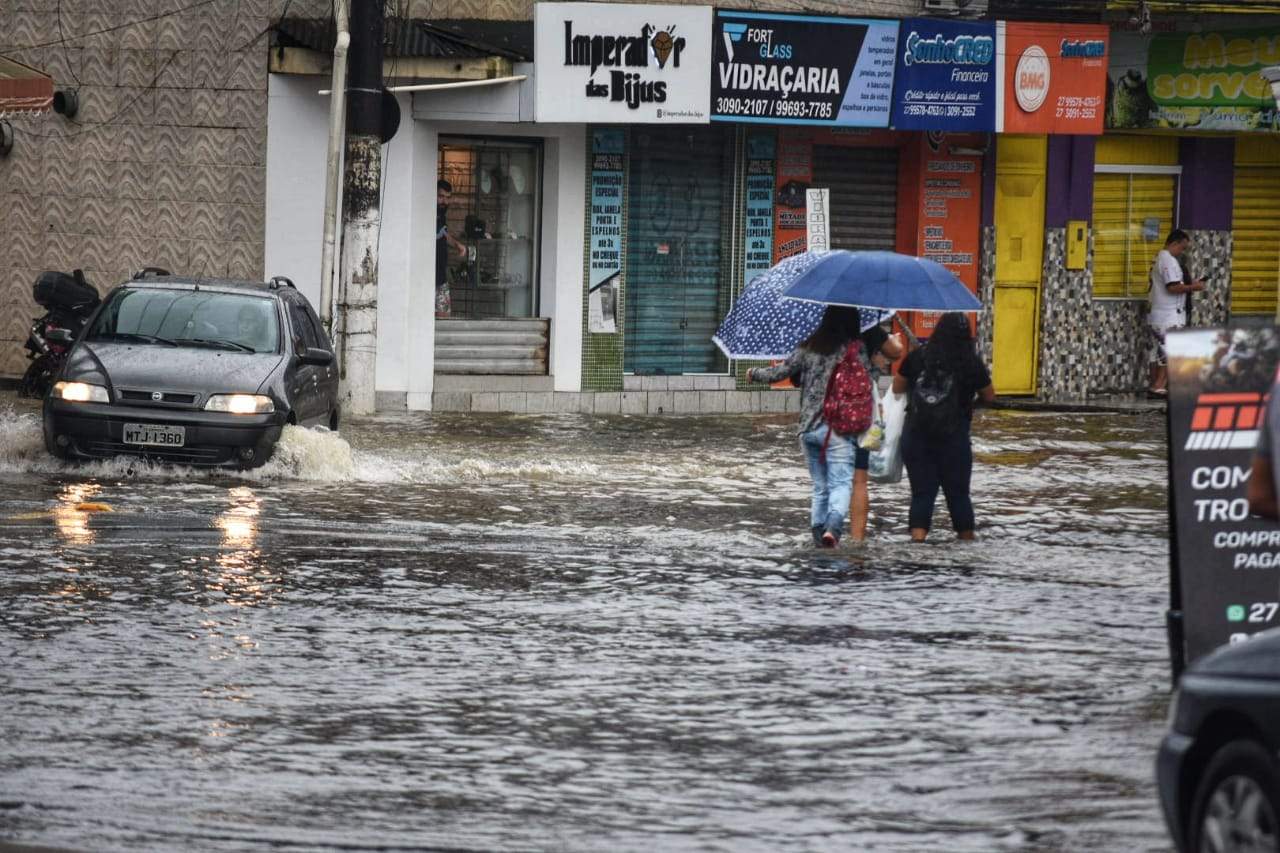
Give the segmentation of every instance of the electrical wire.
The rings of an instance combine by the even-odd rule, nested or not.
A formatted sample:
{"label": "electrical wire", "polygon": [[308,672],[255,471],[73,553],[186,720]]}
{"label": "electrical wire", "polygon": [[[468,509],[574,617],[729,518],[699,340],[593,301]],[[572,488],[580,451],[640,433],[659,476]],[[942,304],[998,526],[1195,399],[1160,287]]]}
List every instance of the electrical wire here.
{"label": "electrical wire", "polygon": [[[102,29],[84,33],[79,38],[83,39],[128,28],[140,24],[171,17],[218,2],[218,0],[199,0],[193,4],[168,12],[142,18]],[[7,51],[27,50],[55,46],[65,43],[65,39],[61,39],[27,45],[15,44],[0,44],[0,50]]]}

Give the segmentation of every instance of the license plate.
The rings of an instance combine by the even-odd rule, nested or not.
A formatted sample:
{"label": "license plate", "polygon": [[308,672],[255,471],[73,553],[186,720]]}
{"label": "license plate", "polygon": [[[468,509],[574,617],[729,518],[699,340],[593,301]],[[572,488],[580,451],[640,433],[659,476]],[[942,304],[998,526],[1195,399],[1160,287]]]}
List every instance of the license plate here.
{"label": "license plate", "polygon": [[185,444],[185,428],[172,426],[125,423],[123,430],[123,440],[126,444],[180,447]]}

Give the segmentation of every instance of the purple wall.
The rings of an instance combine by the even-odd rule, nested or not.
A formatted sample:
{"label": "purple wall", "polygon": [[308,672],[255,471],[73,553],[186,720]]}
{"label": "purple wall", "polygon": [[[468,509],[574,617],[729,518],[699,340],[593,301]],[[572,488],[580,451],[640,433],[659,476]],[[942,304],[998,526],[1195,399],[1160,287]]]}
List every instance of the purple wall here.
{"label": "purple wall", "polygon": [[1180,162],[1183,168],[1179,193],[1179,227],[1184,229],[1231,230],[1232,214],[1234,167],[1234,139],[1219,137],[1189,137],[1180,139]]}
{"label": "purple wall", "polygon": [[1068,221],[1075,219],[1088,221],[1092,219],[1094,164],[1096,137],[1054,135],[1049,137],[1047,160],[1045,228],[1063,228]]}

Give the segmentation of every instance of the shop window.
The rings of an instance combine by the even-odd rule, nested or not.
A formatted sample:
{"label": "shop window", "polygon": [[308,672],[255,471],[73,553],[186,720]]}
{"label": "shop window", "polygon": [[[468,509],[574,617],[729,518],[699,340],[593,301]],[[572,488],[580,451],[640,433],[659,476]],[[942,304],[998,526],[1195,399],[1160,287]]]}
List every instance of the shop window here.
{"label": "shop window", "polygon": [[1099,166],[1095,175],[1093,213],[1094,254],[1093,259],[1093,294],[1095,298],[1147,298],[1150,268],[1167,235],[1174,227],[1177,186],[1177,167],[1151,167],[1152,171],[1138,171],[1143,167]]}
{"label": "shop window", "polygon": [[449,298],[437,302],[438,315],[461,319],[537,317],[541,151],[540,143],[476,138],[448,138],[441,141],[439,152],[439,177],[451,183],[453,192],[445,218],[450,234],[466,246],[465,258],[450,245],[446,270]]}

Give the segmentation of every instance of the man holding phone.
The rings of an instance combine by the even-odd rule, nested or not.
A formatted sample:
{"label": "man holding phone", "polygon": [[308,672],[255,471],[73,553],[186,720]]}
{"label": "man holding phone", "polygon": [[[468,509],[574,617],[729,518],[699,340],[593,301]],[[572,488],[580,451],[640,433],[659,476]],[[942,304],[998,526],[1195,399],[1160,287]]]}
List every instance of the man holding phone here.
{"label": "man holding phone", "polygon": [[1185,274],[1179,260],[1190,244],[1190,236],[1182,229],[1174,229],[1169,235],[1162,250],[1158,253],[1152,266],[1150,277],[1150,311],[1147,322],[1156,343],[1155,361],[1152,365],[1148,396],[1167,398],[1167,358],[1165,340],[1167,331],[1187,326],[1189,309],[1188,294],[1204,290],[1205,279],[1189,280],[1190,276]]}

